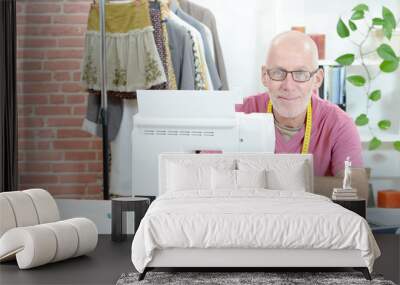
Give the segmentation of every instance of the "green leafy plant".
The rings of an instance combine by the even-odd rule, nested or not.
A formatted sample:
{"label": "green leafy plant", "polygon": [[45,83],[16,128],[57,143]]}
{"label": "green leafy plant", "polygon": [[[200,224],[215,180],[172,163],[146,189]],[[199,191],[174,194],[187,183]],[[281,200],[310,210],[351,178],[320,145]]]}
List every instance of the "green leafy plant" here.
{"label": "green leafy plant", "polygon": [[[351,16],[346,18],[340,17],[336,26],[337,34],[342,38],[348,38],[356,47],[357,53],[347,53],[336,58],[336,62],[344,66],[349,66],[354,64],[355,60],[359,60],[365,75],[352,74],[345,79],[351,84],[357,87],[364,88],[367,103],[365,113],[358,115],[355,121],[356,125],[360,127],[365,126],[369,128],[372,138],[369,142],[368,150],[374,150],[380,147],[382,142],[378,137],[372,127],[375,123],[383,132],[391,128],[391,121],[386,119],[374,123],[369,116],[371,104],[379,101],[382,96],[382,91],[378,89],[376,90],[371,90],[371,83],[382,73],[390,73],[398,70],[400,59],[389,43],[382,43],[376,48],[369,51],[365,51],[368,39],[370,38],[371,34],[374,29],[381,29],[385,38],[390,42],[394,31],[399,24],[391,10],[386,7],[382,7],[382,11],[380,17],[371,17],[369,10],[369,6],[365,4],[359,4],[352,9]],[[373,75],[366,62],[366,57],[372,54],[377,54],[381,62],[379,66],[379,72]],[[398,151],[400,151],[400,141],[395,141],[392,146]],[[357,42],[351,39],[356,34],[361,36],[361,40]],[[366,25],[366,32],[360,30],[361,25]]]}

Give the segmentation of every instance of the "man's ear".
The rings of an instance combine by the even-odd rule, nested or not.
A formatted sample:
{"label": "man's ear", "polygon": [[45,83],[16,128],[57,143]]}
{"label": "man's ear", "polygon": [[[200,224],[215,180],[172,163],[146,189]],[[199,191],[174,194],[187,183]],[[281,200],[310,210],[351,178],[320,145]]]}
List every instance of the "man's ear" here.
{"label": "man's ear", "polygon": [[266,65],[262,65],[261,72],[261,79],[262,83],[266,88],[267,86],[267,80],[268,82],[267,78],[268,74],[267,73],[267,69]]}
{"label": "man's ear", "polygon": [[321,86],[324,78],[324,70],[321,68],[319,68],[315,75],[315,77],[314,88],[317,89]]}

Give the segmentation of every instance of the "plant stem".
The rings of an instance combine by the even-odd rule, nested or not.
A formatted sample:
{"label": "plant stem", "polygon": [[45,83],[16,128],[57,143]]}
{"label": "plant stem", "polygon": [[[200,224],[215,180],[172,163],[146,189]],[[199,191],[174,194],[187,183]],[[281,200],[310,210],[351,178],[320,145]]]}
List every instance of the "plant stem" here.
{"label": "plant stem", "polygon": [[358,43],[350,39],[348,40],[353,44],[358,47],[360,45]]}
{"label": "plant stem", "polygon": [[373,51],[366,52],[362,54],[363,56],[367,56],[371,54],[376,53],[376,50],[371,50]]}
{"label": "plant stem", "polygon": [[374,77],[373,76],[371,80],[374,81],[381,73],[380,69]]}
{"label": "plant stem", "polygon": [[[368,117],[370,106],[371,108],[371,103],[369,97],[370,92],[371,88],[371,81],[373,80],[370,72],[365,62],[364,56],[373,52],[363,53],[363,52],[362,48],[368,38],[373,27],[374,26],[369,26],[368,29],[367,33],[364,38],[358,46],[361,62],[361,64],[366,73],[368,81],[367,84],[367,88],[366,93],[367,97],[366,112],[366,116]],[[374,132],[371,127],[370,122],[368,122],[368,125],[369,131],[374,138],[375,136]]]}

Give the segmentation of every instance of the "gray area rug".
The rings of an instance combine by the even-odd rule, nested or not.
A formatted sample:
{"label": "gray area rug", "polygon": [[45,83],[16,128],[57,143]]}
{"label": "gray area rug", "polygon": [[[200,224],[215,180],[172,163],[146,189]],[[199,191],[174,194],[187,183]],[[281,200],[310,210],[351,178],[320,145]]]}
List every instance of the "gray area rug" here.
{"label": "gray area rug", "polygon": [[366,280],[361,272],[148,272],[144,280],[138,281],[139,273],[132,273],[122,274],[115,285],[136,285],[155,284],[159,285],[168,284],[174,285],[195,284],[208,284],[219,285],[246,284],[291,285],[298,284],[351,285],[365,284],[396,285],[391,281],[384,280],[382,276],[378,275],[372,275],[373,281]]}

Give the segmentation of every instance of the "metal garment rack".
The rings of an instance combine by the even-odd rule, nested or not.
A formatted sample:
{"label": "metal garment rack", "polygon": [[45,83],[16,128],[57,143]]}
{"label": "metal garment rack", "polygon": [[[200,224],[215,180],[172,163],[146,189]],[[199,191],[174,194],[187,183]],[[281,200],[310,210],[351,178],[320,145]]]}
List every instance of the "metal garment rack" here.
{"label": "metal garment rack", "polygon": [[100,28],[100,32],[101,38],[100,42],[101,50],[101,100],[101,106],[100,113],[102,128],[102,138],[103,160],[103,200],[109,200],[109,156],[108,133],[108,127],[107,104],[107,74],[106,51],[106,41],[105,18],[105,0],[99,0]]}

